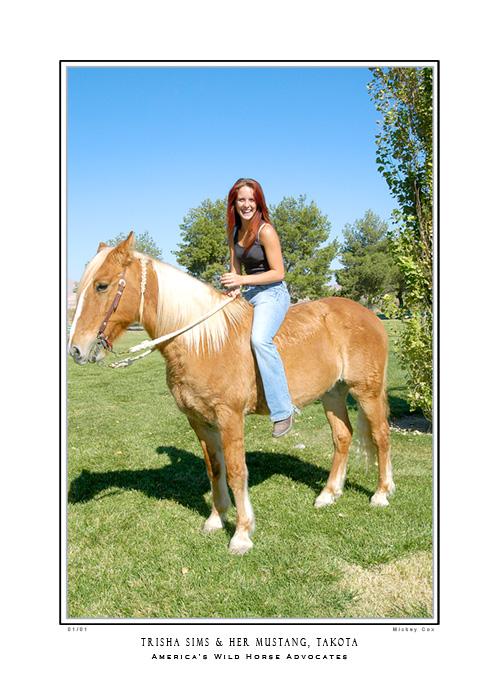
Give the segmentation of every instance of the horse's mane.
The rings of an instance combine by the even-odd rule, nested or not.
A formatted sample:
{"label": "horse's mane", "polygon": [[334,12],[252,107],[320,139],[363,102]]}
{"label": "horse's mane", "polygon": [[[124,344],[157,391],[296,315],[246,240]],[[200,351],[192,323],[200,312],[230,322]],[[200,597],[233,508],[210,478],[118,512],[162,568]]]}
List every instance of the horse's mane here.
{"label": "horse's mane", "polygon": [[[146,259],[151,262],[158,280],[158,298],[155,337],[159,337],[190,324],[219,304],[226,296],[205,283],[174,267],[149,256],[134,251],[133,257],[142,260]],[[231,329],[241,321],[249,311],[250,306],[243,298],[239,297],[204,322],[183,334],[182,338],[188,348],[198,352],[219,351],[226,340]],[[78,288],[78,296],[82,293],[104,263],[113,248],[105,247],[100,250],[87,265]]]}
{"label": "horse's mane", "polygon": [[[177,268],[154,259],[151,259],[158,281],[158,298],[155,336],[159,337],[169,332],[182,328],[208,312],[227,297],[207,284],[193,277]],[[220,351],[230,332],[249,312],[250,306],[243,298],[235,298],[235,300],[208,319],[182,335],[183,340],[189,349],[198,352]]]}

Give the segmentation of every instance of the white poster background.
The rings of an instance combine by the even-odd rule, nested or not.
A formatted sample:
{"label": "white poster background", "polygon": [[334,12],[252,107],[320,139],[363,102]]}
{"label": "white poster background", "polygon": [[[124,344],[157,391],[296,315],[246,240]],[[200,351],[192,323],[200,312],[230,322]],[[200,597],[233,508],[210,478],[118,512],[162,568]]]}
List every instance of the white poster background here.
{"label": "white poster background", "polygon": [[[282,3],[266,7],[265,17],[247,7],[224,3],[179,9],[160,2],[70,5],[60,2],[21,3],[4,11],[6,39],[2,47],[3,237],[2,302],[4,306],[3,368],[4,372],[3,569],[4,672],[13,671],[16,683],[48,678],[53,683],[121,682],[126,684],[153,678],[158,682],[226,679],[331,678],[346,676],[353,682],[384,683],[393,677],[417,684],[443,668],[449,678],[481,680],[495,662],[496,578],[495,486],[498,463],[494,445],[494,379],[498,378],[495,337],[495,289],[491,288],[498,245],[495,210],[497,142],[492,20],[486,3],[479,3],[486,12],[466,16],[421,4],[418,19],[411,10],[384,8],[338,10],[313,2],[299,12]],[[351,56],[438,59],[441,65],[440,218],[440,388],[439,411],[440,457],[440,625],[395,632],[392,625],[360,626],[285,625],[281,626],[215,625],[175,627],[125,625],[71,626],[59,624],[60,443],[64,444],[64,414],[60,422],[59,297],[59,59],[179,58],[202,59],[237,53],[239,59],[254,59],[260,41],[247,42],[262,27],[262,51],[271,59],[343,59]],[[154,660],[145,641],[169,635],[184,644],[187,639],[209,638],[210,646],[196,651],[210,659]],[[248,659],[242,655],[257,653],[255,638],[305,638],[309,647],[284,650],[306,658],[281,659]],[[356,646],[328,649],[317,644],[317,639],[350,639]],[[309,649],[316,655],[346,653],[347,660],[308,658]],[[211,657],[219,638],[220,653],[239,658],[216,660]],[[230,646],[230,639],[249,642]]]}

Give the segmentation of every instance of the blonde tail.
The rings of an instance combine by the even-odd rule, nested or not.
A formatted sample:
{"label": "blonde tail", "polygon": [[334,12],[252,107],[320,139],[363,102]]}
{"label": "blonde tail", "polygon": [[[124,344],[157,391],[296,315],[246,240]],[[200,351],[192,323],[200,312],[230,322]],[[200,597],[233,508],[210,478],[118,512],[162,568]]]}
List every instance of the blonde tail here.
{"label": "blonde tail", "polygon": [[367,469],[375,465],[377,458],[377,452],[376,447],[372,439],[370,428],[365,413],[362,408],[358,404],[358,417],[356,427],[355,436],[353,442],[354,451],[356,459],[363,459]]}

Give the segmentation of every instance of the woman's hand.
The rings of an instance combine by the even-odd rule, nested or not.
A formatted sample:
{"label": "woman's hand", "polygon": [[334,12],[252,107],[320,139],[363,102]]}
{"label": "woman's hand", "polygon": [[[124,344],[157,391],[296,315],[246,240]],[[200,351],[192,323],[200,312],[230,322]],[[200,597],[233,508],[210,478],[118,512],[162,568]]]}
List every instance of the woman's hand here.
{"label": "woman's hand", "polygon": [[239,288],[232,288],[234,289],[230,289],[227,293],[224,293],[229,297],[234,299],[235,298],[241,296],[241,289]]}
{"label": "woman's hand", "polygon": [[228,288],[240,288],[243,284],[243,276],[239,274],[231,272],[228,272],[222,275],[221,281],[222,285]]}

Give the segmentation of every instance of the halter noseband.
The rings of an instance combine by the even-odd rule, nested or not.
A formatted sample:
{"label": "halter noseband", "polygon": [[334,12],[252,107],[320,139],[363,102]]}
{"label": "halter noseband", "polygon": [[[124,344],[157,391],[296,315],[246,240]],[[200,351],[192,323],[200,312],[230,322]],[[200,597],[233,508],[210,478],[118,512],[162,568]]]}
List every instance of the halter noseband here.
{"label": "halter noseband", "polygon": [[98,339],[107,350],[112,351],[113,347],[111,342],[109,340],[108,336],[104,335],[104,331],[111,316],[117,308],[126,284],[125,278],[126,266],[118,283],[118,289],[110,308],[101,324],[97,334]]}

